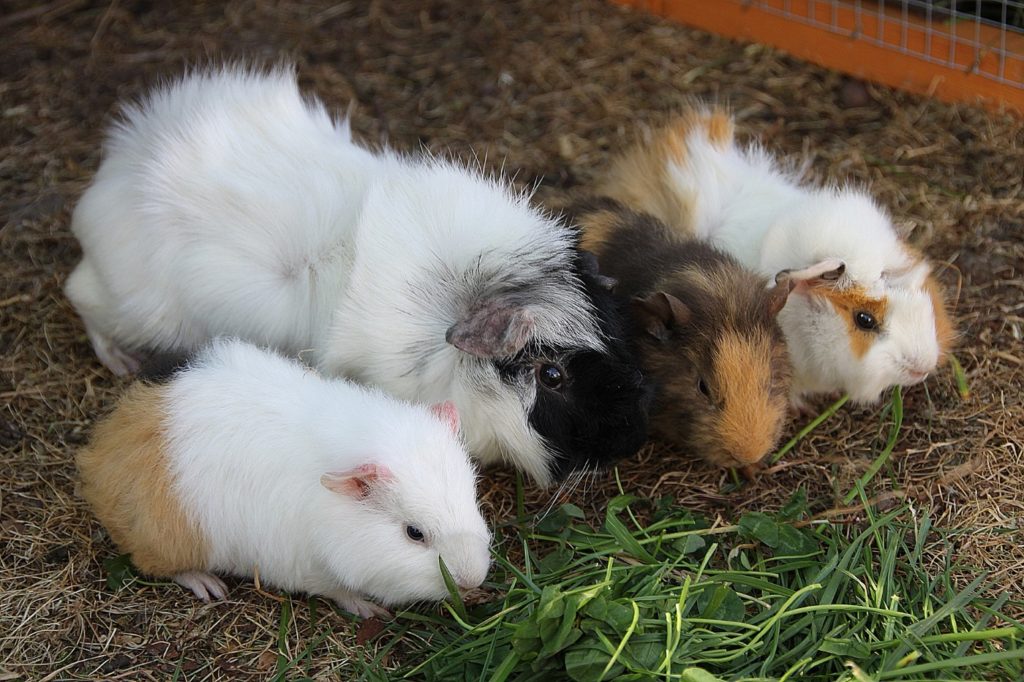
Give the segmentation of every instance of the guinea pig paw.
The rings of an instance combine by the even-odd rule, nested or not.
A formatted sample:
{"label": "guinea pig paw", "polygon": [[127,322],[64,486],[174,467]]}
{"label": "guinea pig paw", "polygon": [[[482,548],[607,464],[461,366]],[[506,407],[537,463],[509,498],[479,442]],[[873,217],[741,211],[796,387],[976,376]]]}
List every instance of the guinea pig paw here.
{"label": "guinea pig paw", "polygon": [[329,596],[344,610],[364,618],[368,618],[377,617],[386,619],[391,617],[391,613],[384,608],[359,596],[352,592],[344,589],[339,589]]}
{"label": "guinea pig paw", "polygon": [[141,358],[118,347],[113,339],[88,329],[88,335],[95,351],[102,364],[117,376],[124,376],[137,373],[141,366]]}
{"label": "guinea pig paw", "polygon": [[210,573],[194,571],[178,574],[173,578],[174,582],[191,590],[203,602],[208,603],[213,600],[222,600],[226,598],[228,590],[224,582],[216,576]]}
{"label": "guinea pig paw", "polygon": [[789,402],[789,410],[792,417],[797,418],[807,418],[815,415],[816,412],[813,406],[801,396],[791,395]]}

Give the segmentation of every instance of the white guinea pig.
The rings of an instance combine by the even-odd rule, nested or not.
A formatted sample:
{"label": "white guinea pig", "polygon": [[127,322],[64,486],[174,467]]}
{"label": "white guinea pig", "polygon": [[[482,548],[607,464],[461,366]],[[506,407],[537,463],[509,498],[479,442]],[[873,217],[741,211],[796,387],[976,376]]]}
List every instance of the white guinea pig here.
{"label": "white guinea pig", "polygon": [[346,610],[365,616],[384,612],[379,606],[442,599],[447,593],[437,558],[442,557],[456,582],[465,589],[480,586],[489,569],[489,531],[476,505],[474,469],[458,437],[458,414],[449,402],[426,409],[339,379],[328,380],[290,360],[239,341],[217,339],[163,385],[139,383],[130,388],[111,415],[97,425],[91,442],[77,457],[84,496],[114,541],[144,574],[172,579],[206,600],[225,597],[226,587],[214,573],[252,576],[256,570],[263,583],[331,598]]}
{"label": "white guinea pig", "polygon": [[760,146],[738,147],[732,117],[725,110],[692,108],[618,159],[604,180],[602,192],[632,207],[650,212],[686,235],[708,240],[739,259],[742,263],[771,278],[784,271],[800,282],[778,317],[794,367],[791,402],[802,408],[803,396],[819,392],[846,391],[858,402],[872,402],[889,386],[917,384],[933,371],[952,343],[955,334],[938,285],[925,258],[902,241],[885,212],[865,193],[851,188],[820,188],[803,185]]}
{"label": "white guinea pig", "polygon": [[443,159],[371,152],[352,142],[346,121],[336,125],[318,101],[303,99],[290,69],[264,73],[228,67],[185,77],[154,92],[113,127],[96,177],[76,208],[71,225],[83,248],[83,259],[68,279],[65,291],[83,319],[97,355],[115,372],[135,371],[140,353],[193,351],[215,335],[234,336],[307,358],[326,372],[378,385],[404,399],[426,403],[450,400],[457,404],[469,450],[483,461],[510,460],[543,485],[566,474],[633,454],[644,442],[651,391],[624,339],[622,314],[593,261],[577,249],[578,232],[535,209],[507,184]]}

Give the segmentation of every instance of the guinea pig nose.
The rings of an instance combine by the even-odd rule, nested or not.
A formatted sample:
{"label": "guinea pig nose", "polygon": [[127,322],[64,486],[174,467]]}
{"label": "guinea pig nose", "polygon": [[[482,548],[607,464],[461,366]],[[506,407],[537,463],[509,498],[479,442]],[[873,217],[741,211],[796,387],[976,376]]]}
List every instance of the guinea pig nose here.
{"label": "guinea pig nose", "polygon": [[453,575],[454,580],[461,594],[472,590],[480,586],[483,582],[486,575],[469,576],[463,574]]}
{"label": "guinea pig nose", "polygon": [[741,467],[739,470],[742,476],[747,480],[754,480],[765,466],[762,462],[757,462]]}

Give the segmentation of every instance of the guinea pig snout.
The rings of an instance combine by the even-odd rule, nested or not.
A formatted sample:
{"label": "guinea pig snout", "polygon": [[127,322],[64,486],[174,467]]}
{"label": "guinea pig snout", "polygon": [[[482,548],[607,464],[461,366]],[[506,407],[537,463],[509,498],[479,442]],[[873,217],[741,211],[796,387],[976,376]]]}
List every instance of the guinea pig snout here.
{"label": "guinea pig snout", "polygon": [[904,378],[903,385],[913,385],[924,381],[934,367],[934,363],[925,360],[915,359],[905,359],[901,364],[901,368]]}
{"label": "guinea pig snout", "polygon": [[452,538],[449,547],[442,550],[441,554],[450,573],[457,586],[462,590],[469,590],[480,586],[484,581],[489,571],[491,563],[490,554],[487,541],[482,542],[478,536],[467,534],[461,534]]}
{"label": "guinea pig snout", "polygon": [[738,468],[747,469],[754,471],[761,468],[762,462],[768,453],[763,445],[758,445],[753,447],[746,447],[733,450],[730,454],[732,458],[736,463]]}

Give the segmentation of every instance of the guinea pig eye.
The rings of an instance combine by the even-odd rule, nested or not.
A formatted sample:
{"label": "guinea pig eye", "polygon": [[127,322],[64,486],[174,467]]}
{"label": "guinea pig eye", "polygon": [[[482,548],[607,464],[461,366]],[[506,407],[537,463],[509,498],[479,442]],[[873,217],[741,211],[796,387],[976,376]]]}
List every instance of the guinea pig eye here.
{"label": "guinea pig eye", "polygon": [[854,314],[854,322],[859,329],[866,331],[872,331],[877,329],[878,324],[876,318],[866,311],[856,311]]}
{"label": "guinea pig eye", "polygon": [[706,398],[710,399],[711,395],[710,390],[705,380],[701,377],[699,377],[697,385],[698,389]]}
{"label": "guinea pig eye", "polygon": [[541,364],[537,366],[536,372],[537,380],[545,387],[552,390],[557,390],[561,389],[564,379],[564,374],[561,368],[553,364]]}
{"label": "guinea pig eye", "polygon": [[414,526],[410,525],[406,527],[406,533],[409,538],[410,539],[416,542],[424,542],[424,537],[423,532]]}

